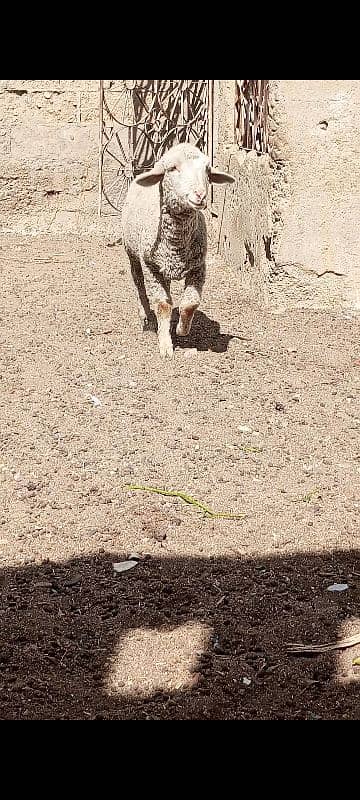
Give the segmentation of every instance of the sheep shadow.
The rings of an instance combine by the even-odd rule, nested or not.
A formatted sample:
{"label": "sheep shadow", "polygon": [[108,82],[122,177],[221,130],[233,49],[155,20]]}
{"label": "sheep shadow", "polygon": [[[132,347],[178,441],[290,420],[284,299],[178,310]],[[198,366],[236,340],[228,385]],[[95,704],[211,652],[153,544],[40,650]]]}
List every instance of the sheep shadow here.
{"label": "sheep shadow", "polygon": [[[121,559],[121,555],[102,553],[63,562],[4,568],[0,573],[0,645],[1,719],[360,719],[359,683],[352,660],[360,648],[352,648],[346,655],[348,669],[339,675],[339,653],[294,657],[287,652],[287,642],[332,642],[344,633],[343,623],[360,619],[360,606],[356,578],[359,573],[359,550],[257,558],[229,557],[148,557],[124,574],[115,574],[112,563]],[[347,580],[350,590],[338,596],[325,591],[330,582]],[[109,678],[118,664],[118,684]],[[177,676],[183,658],[187,669]]]}
{"label": "sheep shadow", "polygon": [[228,349],[229,342],[235,339],[247,341],[246,337],[234,334],[224,334],[220,333],[220,324],[216,321],[208,317],[204,312],[198,311],[195,314],[191,330],[189,335],[185,337],[178,337],[176,334],[176,328],[179,318],[179,311],[177,307],[173,312],[172,323],[172,336],[175,348],[184,349],[188,349],[193,348],[199,351],[211,351],[217,353],[225,353]]}

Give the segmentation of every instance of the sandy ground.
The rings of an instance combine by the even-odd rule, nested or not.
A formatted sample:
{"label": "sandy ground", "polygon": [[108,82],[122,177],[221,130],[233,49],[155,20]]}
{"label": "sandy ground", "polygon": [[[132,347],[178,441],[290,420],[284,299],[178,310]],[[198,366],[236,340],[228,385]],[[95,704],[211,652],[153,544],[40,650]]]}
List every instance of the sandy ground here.
{"label": "sandy ground", "polygon": [[[359,511],[360,507],[360,324],[349,312],[292,311],[278,316],[245,302],[235,277],[223,264],[211,263],[204,299],[189,338],[177,342],[173,361],[161,361],[154,333],[141,333],[126,259],[120,246],[110,248],[88,240],[0,240],[1,295],[0,335],[0,719],[360,719],[359,668],[352,663],[360,654],[360,645],[323,655],[294,657],[287,652],[288,642],[327,643],[360,631]],[[130,483],[183,490],[217,511],[245,512],[243,520],[210,519],[180,500],[124,489]],[[112,565],[137,553],[134,569],[118,574]],[[334,582],[349,585],[344,592],[327,591]]]}

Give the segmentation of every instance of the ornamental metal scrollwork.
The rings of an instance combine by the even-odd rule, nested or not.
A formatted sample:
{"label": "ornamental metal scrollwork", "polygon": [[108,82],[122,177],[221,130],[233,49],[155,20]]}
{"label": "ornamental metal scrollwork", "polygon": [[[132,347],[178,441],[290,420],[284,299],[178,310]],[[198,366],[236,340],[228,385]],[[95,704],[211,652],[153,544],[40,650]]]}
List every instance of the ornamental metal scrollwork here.
{"label": "ornamental metal scrollwork", "polygon": [[204,151],[211,145],[212,125],[209,110],[212,100],[213,82],[205,80],[201,81],[191,80],[122,80],[120,81],[100,81],[100,143],[99,166],[100,181],[99,214],[105,199],[106,205],[117,212],[121,211],[128,187],[135,176],[152,167],[156,160],[172,145],[179,142],[191,142]]}
{"label": "ornamental metal scrollwork", "polygon": [[236,141],[240,148],[250,150],[254,150],[259,153],[264,153],[268,151],[269,142],[268,135],[269,80],[235,80],[236,89],[235,106],[235,135]]}

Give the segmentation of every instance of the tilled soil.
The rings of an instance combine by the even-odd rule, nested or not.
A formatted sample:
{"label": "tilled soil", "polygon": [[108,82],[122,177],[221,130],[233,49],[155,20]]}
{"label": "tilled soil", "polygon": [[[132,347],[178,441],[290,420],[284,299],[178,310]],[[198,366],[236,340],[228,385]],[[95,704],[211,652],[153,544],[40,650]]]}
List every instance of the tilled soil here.
{"label": "tilled soil", "polygon": [[[211,260],[203,303],[188,338],[176,341],[174,360],[160,360],[155,334],[141,332],[125,256],[121,247],[108,248],[95,241],[1,239],[0,265],[3,300],[0,315],[0,719],[359,719],[360,645],[319,655],[290,655],[287,650],[289,642],[329,643],[360,632],[359,510],[360,506],[360,320],[349,312],[296,310],[278,316],[248,302],[226,265]],[[246,514],[242,520],[212,519],[179,499],[127,489],[130,484],[182,490],[215,510]],[[112,565],[135,553],[135,567],[117,574]],[[333,584],[347,584],[343,592],[328,591]]]}

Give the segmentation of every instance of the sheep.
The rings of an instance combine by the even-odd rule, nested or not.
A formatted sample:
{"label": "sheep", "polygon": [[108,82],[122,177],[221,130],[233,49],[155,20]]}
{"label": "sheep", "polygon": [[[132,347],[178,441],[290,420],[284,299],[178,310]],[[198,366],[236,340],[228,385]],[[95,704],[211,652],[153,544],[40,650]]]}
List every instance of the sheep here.
{"label": "sheep", "polygon": [[209,183],[232,183],[235,179],[230,175],[216,170],[211,166],[209,158],[193,145],[187,143],[173,146],[158,160],[150,171],[138,175],[129,187],[122,213],[122,225],[123,243],[129,259],[132,276],[137,292],[139,316],[144,330],[149,326],[153,310],[157,319],[158,339],[161,356],[171,358],[173,354],[173,345],[170,332],[172,301],[170,292],[172,280],[185,280],[184,292],[179,308],[179,320],[176,330],[178,336],[189,335],[195,311],[200,304],[206,271],[207,232],[205,219],[202,210],[206,208]]}

